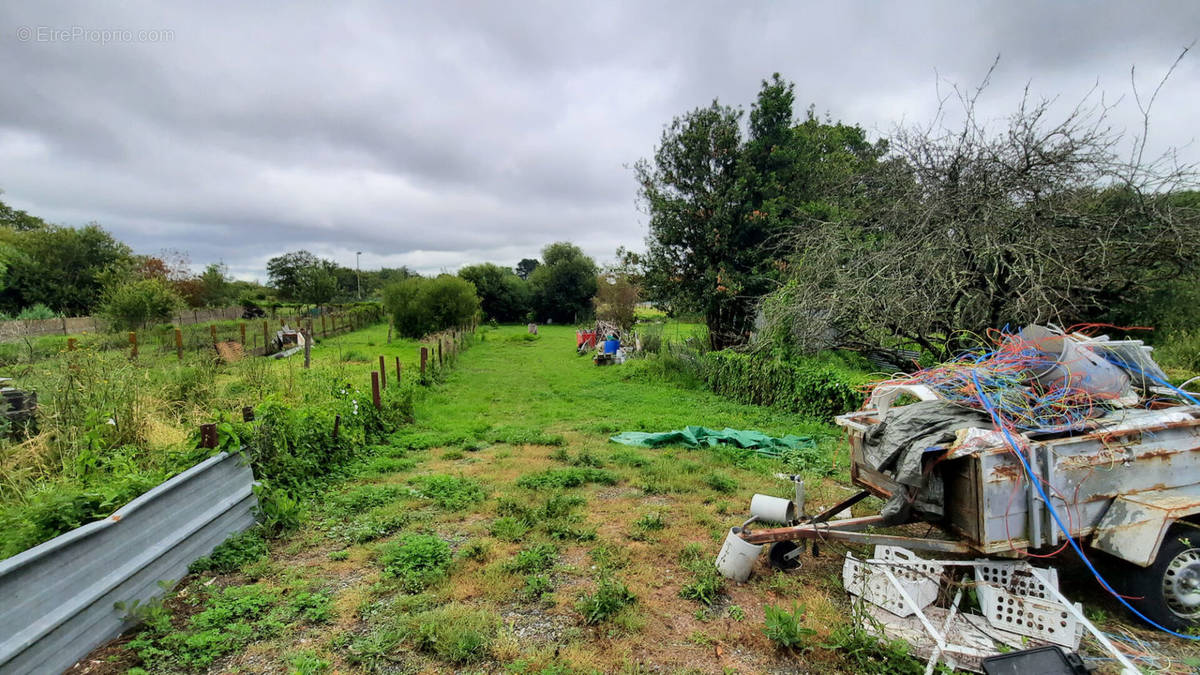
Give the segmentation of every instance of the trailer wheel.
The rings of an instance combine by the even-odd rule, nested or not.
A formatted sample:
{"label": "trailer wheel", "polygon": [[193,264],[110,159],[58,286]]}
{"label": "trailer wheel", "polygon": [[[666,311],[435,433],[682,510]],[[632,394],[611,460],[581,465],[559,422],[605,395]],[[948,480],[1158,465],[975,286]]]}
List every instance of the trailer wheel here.
{"label": "trailer wheel", "polygon": [[784,570],[790,570],[799,568],[802,565],[798,555],[803,552],[798,545],[790,541],[781,541],[775,543],[770,547],[768,556],[771,567],[775,569]]}
{"label": "trailer wheel", "polygon": [[1200,624],[1200,530],[1192,529],[1172,528],[1163,541],[1158,555],[1151,565],[1145,568],[1135,568],[1129,579],[1128,586],[1131,604],[1148,617],[1163,626],[1178,631]]}

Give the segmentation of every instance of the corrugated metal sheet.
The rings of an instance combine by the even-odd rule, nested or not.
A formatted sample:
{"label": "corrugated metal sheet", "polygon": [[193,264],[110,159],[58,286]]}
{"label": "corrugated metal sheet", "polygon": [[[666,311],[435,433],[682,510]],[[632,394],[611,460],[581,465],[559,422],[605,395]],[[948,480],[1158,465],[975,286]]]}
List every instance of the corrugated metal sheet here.
{"label": "corrugated metal sheet", "polygon": [[118,602],[146,601],[161,593],[160,580],[180,581],[190,563],[208,553],[231,534],[248,528],[254,521],[253,475],[241,456],[221,453],[164,482],[103,520],[90,523],[0,562],[0,673],[60,673],[129,626],[122,613],[113,606]]}

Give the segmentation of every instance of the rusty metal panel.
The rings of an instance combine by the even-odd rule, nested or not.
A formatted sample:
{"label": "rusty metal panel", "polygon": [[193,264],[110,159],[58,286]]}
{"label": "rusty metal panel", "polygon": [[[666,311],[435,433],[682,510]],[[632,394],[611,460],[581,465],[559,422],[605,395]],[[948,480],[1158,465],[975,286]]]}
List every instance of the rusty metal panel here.
{"label": "rusty metal panel", "polygon": [[[1035,458],[1048,450],[1050,461],[1048,494],[1052,496],[1055,508],[1070,525],[1074,536],[1085,536],[1091,533],[1117,497],[1162,490],[1188,489],[1200,483],[1200,433],[1195,420],[1110,434],[1099,433],[1034,442],[1031,447]],[[975,454],[982,475],[985,518],[984,529],[977,544],[985,552],[1027,546],[1031,517],[1039,518],[1042,534],[1057,532],[1048,512],[1039,502],[1035,513],[1031,515],[1026,500],[1029,485],[1021,465],[1006,447]]]}
{"label": "rusty metal panel", "polygon": [[146,601],[162,593],[159,582],[181,580],[191,562],[208,553],[225,538],[254,524],[253,474],[240,455],[221,453],[164,482],[103,520],[90,523],[0,562],[0,674],[63,672],[98,645],[118,635],[128,624],[122,612],[113,607],[118,602]]}
{"label": "rusty metal panel", "polygon": [[1177,520],[1200,512],[1200,484],[1186,487],[1149,491],[1117,497],[1098,524],[1091,545],[1096,548],[1141,566],[1147,566],[1157,557],[1158,551],[1169,527]]}

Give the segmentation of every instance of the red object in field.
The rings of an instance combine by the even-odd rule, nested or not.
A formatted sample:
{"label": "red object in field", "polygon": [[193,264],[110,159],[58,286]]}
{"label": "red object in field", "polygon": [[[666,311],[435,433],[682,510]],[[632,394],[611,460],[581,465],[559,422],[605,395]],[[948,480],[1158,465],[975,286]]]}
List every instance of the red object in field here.
{"label": "red object in field", "polygon": [[595,347],[597,335],[595,331],[577,331],[577,349],[585,347],[590,349]]}

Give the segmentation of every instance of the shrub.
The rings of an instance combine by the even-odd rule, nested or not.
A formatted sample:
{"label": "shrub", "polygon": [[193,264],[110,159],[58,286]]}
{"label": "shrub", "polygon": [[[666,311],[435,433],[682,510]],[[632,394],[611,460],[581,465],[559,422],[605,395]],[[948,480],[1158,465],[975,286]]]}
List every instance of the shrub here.
{"label": "shrub", "polygon": [[829,421],[835,416],[858,409],[862,405],[863,395],[860,389],[868,380],[867,375],[829,362],[816,359],[798,362],[787,362],[761,354],[747,354],[725,350],[706,353],[701,360],[703,378],[713,391],[743,403],[774,406]]}
{"label": "shrub", "polygon": [[624,584],[607,575],[600,577],[595,592],[582,594],[579,598],[577,609],[582,615],[586,624],[592,625],[610,620],[624,608],[635,603],[637,599]]}
{"label": "shrub", "polygon": [[642,353],[647,354],[658,354],[661,352],[663,343],[663,325],[660,323],[643,324],[639,331],[639,336],[641,340]]}
{"label": "shrub", "polygon": [[384,546],[381,550],[380,559],[384,577],[398,579],[405,591],[416,592],[445,577],[452,558],[449,545],[436,536],[421,534],[410,534]]}
{"label": "shrub", "polygon": [[114,328],[128,330],[142,328],[151,323],[169,320],[177,309],[183,305],[182,299],[166,281],[154,278],[131,281],[111,287],[105,291],[103,300],[97,310],[98,314],[111,323]]}
{"label": "shrub", "polygon": [[467,281],[451,275],[442,275],[434,279],[422,277],[411,277],[389,285],[383,289],[383,303],[397,331],[403,337],[418,338],[430,333],[466,324],[480,311],[480,304],[474,285]]}
{"label": "shrub", "polygon": [[15,318],[18,320],[40,320],[57,318],[59,315],[43,303],[37,303],[29,307],[22,309]]}
{"label": "shrub", "polygon": [[617,475],[607,470],[584,467],[573,467],[564,469],[550,469],[542,472],[522,475],[517,481],[517,486],[533,489],[560,489],[576,487],[591,483],[597,483],[609,485],[615,484],[618,480]]}
{"label": "shrub", "polygon": [[797,606],[793,606],[793,610],[789,612],[783,608],[768,604],[765,608],[765,626],[764,631],[767,637],[781,647],[788,649],[802,648],[807,650],[806,642],[815,634],[814,630],[802,626],[804,608]]}

